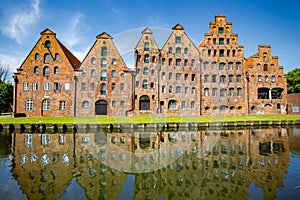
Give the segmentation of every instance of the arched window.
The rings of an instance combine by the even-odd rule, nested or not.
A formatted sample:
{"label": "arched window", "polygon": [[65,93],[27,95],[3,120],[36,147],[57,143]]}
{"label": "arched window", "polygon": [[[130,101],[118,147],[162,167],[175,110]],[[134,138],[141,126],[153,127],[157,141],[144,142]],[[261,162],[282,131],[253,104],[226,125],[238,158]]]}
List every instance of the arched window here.
{"label": "arched window", "polygon": [[90,85],[90,91],[94,91],[95,89],[95,85],[96,84],[92,83]]}
{"label": "arched window", "polygon": [[176,61],[176,66],[180,66],[181,62],[181,59],[177,58]]}
{"label": "arched window", "polygon": [[220,95],[221,97],[225,97],[226,95],[226,89],[222,88],[224,89],[220,89]]}
{"label": "arched window", "polygon": [[162,93],[166,93],[166,88],[163,84],[162,89]]}
{"label": "arched window", "polygon": [[46,48],[50,48],[51,46],[51,44],[49,40],[46,40],[44,44],[44,45]]}
{"label": "arched window", "polygon": [[91,59],[91,64],[95,65],[96,63],[96,59],[97,58],[93,57]]}
{"label": "arched window", "polygon": [[144,45],[144,50],[149,51],[150,50],[150,46],[148,42],[147,41]]}
{"label": "arched window", "polygon": [[278,102],[277,107],[277,109],[281,109],[281,106]]}
{"label": "arched window", "polygon": [[146,95],[144,95],[140,97],[139,102],[139,109],[142,110],[150,110],[150,98]]}
{"label": "arched window", "polygon": [[272,83],[276,82],[275,81],[275,77],[276,76],[272,75],[271,80]]}
{"label": "arched window", "polygon": [[217,77],[217,75],[212,75],[212,83],[216,83]]}
{"label": "arched window", "polygon": [[172,109],[170,110],[175,109],[176,109],[176,101],[174,100],[170,100],[168,104],[168,109]]}
{"label": "arched window", "polygon": [[47,100],[43,100],[42,105],[43,112],[44,111],[49,111],[50,109],[50,101],[46,99]]}
{"label": "arched window", "polygon": [[43,70],[43,75],[49,75],[49,67],[47,66],[45,66]]}
{"label": "arched window", "polygon": [[162,72],[162,78],[161,76],[162,80],[165,80],[165,72]]}
{"label": "arched window", "polygon": [[222,112],[226,112],[226,106],[224,105],[222,106],[220,106],[220,111]]}
{"label": "arched window", "polygon": [[225,63],[220,63],[219,68],[219,70],[225,70]]}
{"label": "arched window", "polygon": [[114,83],[112,83],[111,90],[114,91],[116,90],[116,84]]}
{"label": "arched window", "polygon": [[116,65],[116,58],[112,58],[112,64],[115,65]]}
{"label": "arched window", "polygon": [[212,96],[217,96],[217,88],[213,88],[212,91]]}
{"label": "arched window", "polygon": [[234,88],[229,88],[229,96],[234,96]]}
{"label": "arched window", "polygon": [[101,67],[103,67],[103,68],[107,66],[107,60],[104,58],[102,58],[101,61]]}
{"label": "arched window", "polygon": [[101,49],[101,56],[105,57],[106,55],[107,57],[107,47],[103,46]]}
{"label": "arched window", "polygon": [[268,76],[264,76],[266,77],[264,78],[265,82],[268,82]]}
{"label": "arched window", "polygon": [[34,68],[34,74],[38,74],[39,72],[39,68],[40,67],[36,66]]}
{"label": "arched window", "polygon": [[234,63],[230,62],[228,64],[228,70],[232,70],[233,68],[233,64]]}
{"label": "arched window", "polygon": [[103,82],[100,86],[100,94],[104,94],[102,95],[106,94],[106,84],[104,83]]}
{"label": "arched window", "polygon": [[268,65],[266,64],[264,64],[264,71],[268,71]]}
{"label": "arched window", "polygon": [[49,60],[50,60],[50,54],[48,53],[47,52],[44,56],[44,60],[45,62]]}
{"label": "arched window", "polygon": [[149,54],[145,54],[144,57],[144,61],[145,63],[149,63],[150,59]]}
{"label": "arched window", "polygon": [[59,69],[56,65],[54,68],[54,74],[58,74],[59,73]]}
{"label": "arched window", "polygon": [[81,83],[81,90],[84,90],[82,91],[86,90],[86,83]]}
{"label": "arched window", "polygon": [[215,70],[216,68],[216,62],[213,62],[212,65],[212,70]]}
{"label": "arched window", "polygon": [[176,49],[176,54],[181,54],[181,49],[182,48],[178,47]]}
{"label": "arched window", "polygon": [[84,109],[89,108],[90,105],[88,101],[83,101],[82,104],[82,108],[86,108]]}
{"label": "arched window", "polygon": [[261,82],[262,80],[262,79],[261,75],[258,75],[258,82]]}
{"label": "arched window", "polygon": [[188,48],[184,48],[184,54],[188,54]]}
{"label": "arched window", "polygon": [[112,70],[112,77],[116,77],[116,70]]}
{"label": "arched window", "polygon": [[207,75],[204,75],[204,83],[210,82],[209,81],[209,75],[205,74]]}
{"label": "arched window", "polygon": [[148,81],[147,80],[143,80],[143,84],[142,87],[146,89],[148,88]]}
{"label": "arched window", "polygon": [[172,47],[169,47],[169,52],[171,55],[172,51]]}
{"label": "arched window", "polygon": [[237,96],[242,96],[242,88],[237,88]]}
{"label": "arched window", "polygon": [[169,86],[169,93],[172,94],[172,86]]}
{"label": "arched window", "polygon": [[148,75],[149,73],[149,71],[147,67],[145,67],[143,73],[144,75]]}
{"label": "arched window", "polygon": [[181,93],[181,87],[180,86],[176,86],[176,93],[179,94]]}
{"label": "arched window", "polygon": [[204,90],[204,96],[209,96],[209,90],[210,89],[206,88]]}
{"label": "arched window", "polygon": [[40,58],[39,54],[37,52],[35,55],[35,60],[39,60]]}
{"label": "arched window", "polygon": [[227,76],[224,75],[220,76],[220,83],[226,83],[226,77]]}
{"label": "arched window", "polygon": [[237,75],[236,78],[236,82],[239,83],[241,82],[241,75]]}
{"label": "arched window", "polygon": [[102,71],[101,72],[101,81],[106,81],[106,71],[104,70]]}
{"label": "arched window", "polygon": [[191,103],[191,109],[194,109],[195,107],[195,102],[193,100]]}
{"label": "arched window", "polygon": [[58,61],[59,59],[59,53],[56,53],[55,56],[55,61]]}
{"label": "arched window", "polygon": [[237,62],[236,65],[236,70],[240,70],[241,63],[239,62]]}
{"label": "arched window", "polygon": [[93,68],[91,71],[91,77],[95,77],[96,76],[96,72]]}
{"label": "arched window", "polygon": [[208,68],[208,62],[205,62],[203,65],[204,70],[207,70]]}
{"label": "arched window", "polygon": [[169,66],[172,66],[172,58],[169,58],[169,64],[168,62]]}
{"label": "arched window", "polygon": [[170,71],[169,76],[169,80],[172,80],[172,73]]}

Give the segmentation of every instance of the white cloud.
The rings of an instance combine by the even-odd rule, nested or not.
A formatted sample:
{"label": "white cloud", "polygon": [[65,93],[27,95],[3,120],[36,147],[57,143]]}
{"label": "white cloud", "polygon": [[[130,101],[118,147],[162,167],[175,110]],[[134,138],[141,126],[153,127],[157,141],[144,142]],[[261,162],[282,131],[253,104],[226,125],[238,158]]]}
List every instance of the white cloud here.
{"label": "white cloud", "polygon": [[40,15],[40,0],[34,0],[31,4],[28,9],[16,8],[15,9],[15,13],[8,12],[8,13],[5,20],[7,23],[2,24],[1,29],[4,35],[16,41],[17,43],[22,44],[23,39],[27,37],[32,26],[37,23]]}
{"label": "white cloud", "polygon": [[[4,54],[0,54],[0,60],[2,64],[9,65],[10,68],[12,72],[16,72],[16,69],[19,68],[23,61],[23,57],[21,56],[12,56]],[[22,59],[19,58],[22,57]]]}

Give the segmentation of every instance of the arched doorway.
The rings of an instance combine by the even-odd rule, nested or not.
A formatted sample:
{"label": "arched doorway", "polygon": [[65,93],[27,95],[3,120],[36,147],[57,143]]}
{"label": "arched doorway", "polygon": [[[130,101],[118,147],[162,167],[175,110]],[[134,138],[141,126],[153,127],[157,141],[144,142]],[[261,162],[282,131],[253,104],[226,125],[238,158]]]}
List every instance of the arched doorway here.
{"label": "arched doorway", "polygon": [[107,102],[103,100],[100,100],[96,102],[95,105],[95,114],[98,115],[107,115]]}
{"label": "arched doorway", "polygon": [[150,100],[148,96],[146,95],[144,95],[140,97],[139,104],[139,110],[150,110]]}

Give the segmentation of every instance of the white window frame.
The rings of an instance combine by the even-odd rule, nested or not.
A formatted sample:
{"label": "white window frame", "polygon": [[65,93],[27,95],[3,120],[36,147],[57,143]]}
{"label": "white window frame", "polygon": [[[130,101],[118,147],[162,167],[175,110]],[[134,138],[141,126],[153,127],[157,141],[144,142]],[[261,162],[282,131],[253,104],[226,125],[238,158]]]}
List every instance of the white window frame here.
{"label": "white window frame", "polygon": [[33,82],[32,85],[32,91],[38,91],[39,87],[39,83],[37,82]]}
{"label": "white window frame", "polygon": [[70,91],[71,86],[70,82],[65,82],[64,85],[64,90],[66,91]]}
{"label": "white window frame", "polygon": [[30,83],[28,82],[24,82],[23,85],[23,91],[29,91]]}
{"label": "white window frame", "polygon": [[60,101],[59,104],[59,110],[66,110],[66,101]]}
{"label": "white window frame", "polygon": [[28,98],[30,99],[26,99],[26,103],[25,107],[27,111],[32,111],[34,108],[34,99],[32,98]]}

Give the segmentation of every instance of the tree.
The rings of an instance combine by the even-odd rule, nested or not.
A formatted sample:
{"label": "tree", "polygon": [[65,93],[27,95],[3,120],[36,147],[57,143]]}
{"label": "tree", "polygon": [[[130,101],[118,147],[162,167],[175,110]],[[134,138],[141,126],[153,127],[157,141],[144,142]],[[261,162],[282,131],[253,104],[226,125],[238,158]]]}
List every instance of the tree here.
{"label": "tree", "polygon": [[13,88],[12,84],[8,83],[0,83],[0,114],[4,112],[11,112],[11,107],[13,95]]}
{"label": "tree", "polygon": [[300,93],[300,68],[295,68],[295,69],[291,71],[286,74],[287,78],[287,86],[288,84],[287,89],[289,94],[292,93]]}
{"label": "tree", "polygon": [[0,60],[0,83],[4,83],[10,80],[12,75],[12,72],[10,70],[9,65],[5,64],[2,64]]}

